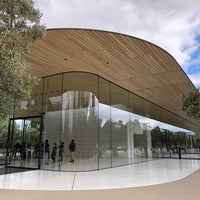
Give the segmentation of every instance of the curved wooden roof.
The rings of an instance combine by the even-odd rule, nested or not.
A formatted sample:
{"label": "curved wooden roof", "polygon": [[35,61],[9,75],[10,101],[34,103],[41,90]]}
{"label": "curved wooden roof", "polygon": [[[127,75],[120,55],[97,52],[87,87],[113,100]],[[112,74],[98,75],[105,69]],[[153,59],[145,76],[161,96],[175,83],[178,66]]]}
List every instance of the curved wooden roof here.
{"label": "curved wooden roof", "polygon": [[[162,49],[155,45],[146,41],[130,36],[116,33],[96,30],[74,29],[52,29],[47,31],[47,35],[45,39],[36,43],[32,48],[26,59],[32,64],[33,70],[33,74],[39,77],[70,71],[78,71],[91,72],[99,75],[113,82],[154,103],[159,105],[164,108],[185,118],[185,119],[189,119],[181,110],[181,98],[183,94],[190,90],[195,88],[192,83],[172,56]],[[198,121],[190,119],[194,123],[198,124]]]}

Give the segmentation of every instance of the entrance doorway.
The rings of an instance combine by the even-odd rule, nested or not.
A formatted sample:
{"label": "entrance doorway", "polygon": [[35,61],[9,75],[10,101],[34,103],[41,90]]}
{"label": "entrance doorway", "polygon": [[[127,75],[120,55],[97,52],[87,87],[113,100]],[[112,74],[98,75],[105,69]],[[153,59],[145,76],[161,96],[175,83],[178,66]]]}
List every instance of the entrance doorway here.
{"label": "entrance doorway", "polygon": [[36,169],[40,169],[40,159],[42,155],[42,147],[41,149],[42,143],[41,145],[43,117],[40,115],[41,116],[36,116],[20,118],[11,118],[9,124],[8,135],[7,146],[6,159],[6,163],[5,163],[7,167],[29,168]]}

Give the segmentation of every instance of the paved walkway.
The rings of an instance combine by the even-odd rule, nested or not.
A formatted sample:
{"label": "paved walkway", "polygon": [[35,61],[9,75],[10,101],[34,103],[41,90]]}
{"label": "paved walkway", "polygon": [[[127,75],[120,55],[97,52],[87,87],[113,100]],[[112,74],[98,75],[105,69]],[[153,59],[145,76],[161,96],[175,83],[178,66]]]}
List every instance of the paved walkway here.
{"label": "paved walkway", "polygon": [[38,170],[16,173],[4,175],[0,175],[0,189],[37,190],[87,190],[110,189],[126,188],[160,184],[163,183],[170,182],[181,179],[189,175],[200,168],[200,160],[190,160],[168,159],[160,159],[162,160],[157,160],[141,163],[120,167],[96,171],[84,172],[64,172],[50,171]]}

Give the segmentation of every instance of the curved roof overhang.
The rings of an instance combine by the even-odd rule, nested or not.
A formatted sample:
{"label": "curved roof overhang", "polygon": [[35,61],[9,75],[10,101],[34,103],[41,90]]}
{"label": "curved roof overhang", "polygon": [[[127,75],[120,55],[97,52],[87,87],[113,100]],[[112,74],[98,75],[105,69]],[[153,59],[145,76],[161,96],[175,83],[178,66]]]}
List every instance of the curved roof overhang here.
{"label": "curved roof overhang", "polygon": [[44,40],[36,42],[27,56],[26,59],[32,64],[33,74],[38,77],[42,77],[59,73],[73,71],[81,71],[94,73],[158,105],[194,123],[198,126],[199,121],[190,119],[182,112],[181,108],[182,104],[181,99],[183,94],[195,88],[194,86],[174,58],[168,53],[154,44],[148,42],[131,36],[110,32],[96,30],[76,29],[51,29],[47,31],[47,35]]}

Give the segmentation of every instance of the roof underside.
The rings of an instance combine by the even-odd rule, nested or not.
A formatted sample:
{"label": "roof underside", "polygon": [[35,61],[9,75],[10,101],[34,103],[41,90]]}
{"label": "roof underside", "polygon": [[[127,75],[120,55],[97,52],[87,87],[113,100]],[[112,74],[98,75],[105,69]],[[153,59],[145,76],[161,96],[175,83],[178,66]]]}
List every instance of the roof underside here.
{"label": "roof underside", "polygon": [[[63,72],[76,71],[81,71],[94,73],[118,85],[123,87],[132,92],[151,101],[172,112],[181,116],[186,119],[189,119],[182,111],[181,108],[181,98],[183,94],[195,88],[194,86],[173,57],[165,51],[157,46],[137,38],[125,35],[114,33],[95,30],[67,29],[58,29],[54,30],[48,30],[46,38],[42,41],[37,42],[26,57],[27,60],[32,64],[33,70],[33,74],[38,77],[42,77]],[[198,124],[198,121],[190,119],[194,123]]]}

